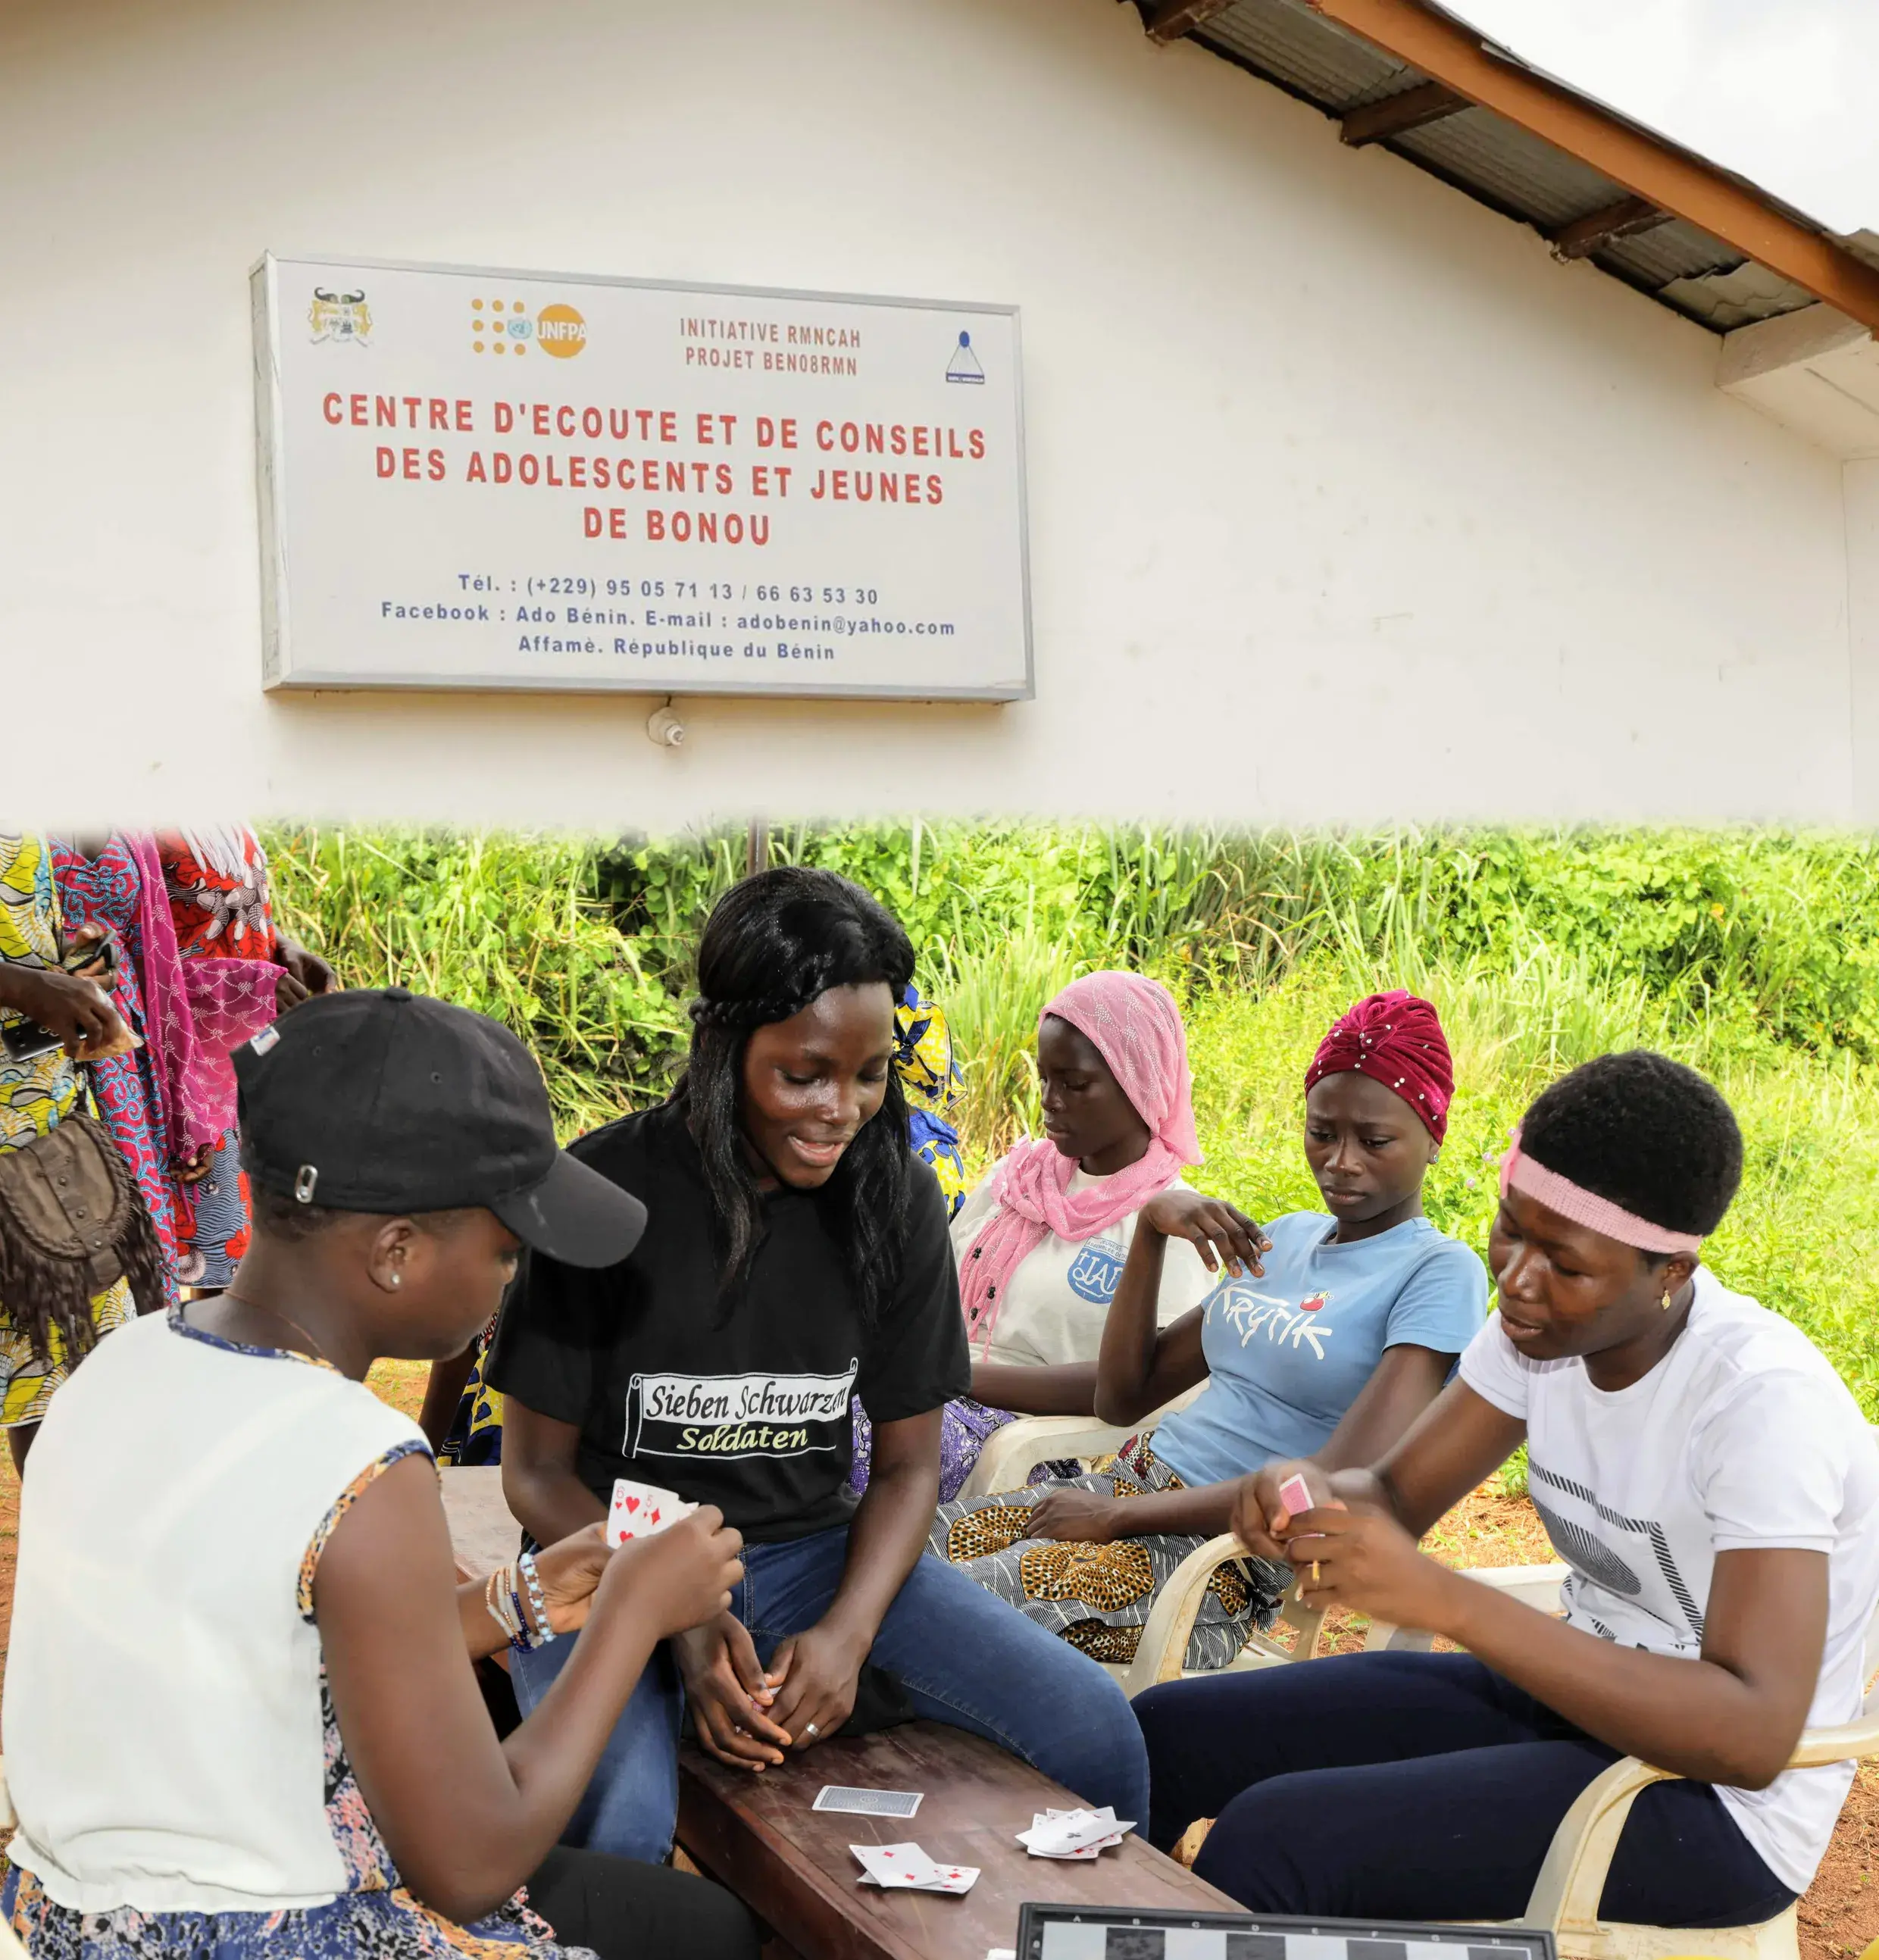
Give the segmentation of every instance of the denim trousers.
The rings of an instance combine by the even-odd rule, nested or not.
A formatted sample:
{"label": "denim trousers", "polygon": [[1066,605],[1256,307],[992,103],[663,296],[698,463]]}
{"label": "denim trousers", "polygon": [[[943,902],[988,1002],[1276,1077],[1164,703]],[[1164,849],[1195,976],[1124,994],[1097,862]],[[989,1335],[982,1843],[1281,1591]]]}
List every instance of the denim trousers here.
{"label": "denim trousers", "polygon": [[[1139,1727],[1119,1685],[1100,1665],[1031,1622],[945,1562],[923,1554],[885,1615],[871,1653],[873,1662],[900,1681],[919,1717],[967,1729],[1024,1760],[1092,1805],[1113,1804],[1118,1817],[1145,1821],[1148,1797],[1147,1756]],[[677,1748],[683,1697],[670,1649],[662,1644],[643,1673],[562,1840],[570,1845],[657,1863],[670,1853],[677,1808]],[[842,1576],[849,1533],[839,1528],[791,1541],[745,1547],[746,1577],[733,1596],[733,1609],[766,1662],[781,1640],[812,1627],[826,1614]],[[511,1667],[518,1702],[525,1714],[541,1699],[577,1643],[560,1639],[533,1653],[514,1654]]]}

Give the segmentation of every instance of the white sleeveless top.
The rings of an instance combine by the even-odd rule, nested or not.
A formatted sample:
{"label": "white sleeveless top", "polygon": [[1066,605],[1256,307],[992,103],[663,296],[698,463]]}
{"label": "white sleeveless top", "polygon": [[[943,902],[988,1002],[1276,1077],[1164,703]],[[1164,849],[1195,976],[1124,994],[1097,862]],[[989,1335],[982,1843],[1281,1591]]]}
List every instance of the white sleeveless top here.
{"label": "white sleeveless top", "polygon": [[352,1498],[393,1460],[427,1447],[416,1424],[335,1370],[280,1351],[239,1348],[159,1313],[110,1333],[62,1386],[37,1439],[21,1490],[17,1582],[3,1702],[6,1780],[20,1822],[6,1855],[37,1878],[54,1904],[84,1911],[248,1911],[319,1906],[348,1888],[346,1869],[326,1811],[320,1647],[310,1594],[320,1548]]}

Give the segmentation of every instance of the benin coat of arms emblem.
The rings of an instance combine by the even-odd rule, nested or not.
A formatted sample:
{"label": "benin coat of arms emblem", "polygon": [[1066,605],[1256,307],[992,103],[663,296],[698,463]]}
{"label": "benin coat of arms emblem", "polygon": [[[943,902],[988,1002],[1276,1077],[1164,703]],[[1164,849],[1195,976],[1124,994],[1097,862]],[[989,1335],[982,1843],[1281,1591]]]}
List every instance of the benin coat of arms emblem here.
{"label": "benin coat of arms emblem", "polygon": [[366,344],[371,329],[371,317],[363,291],[341,294],[316,288],[309,310],[308,320],[314,343],[330,341]]}

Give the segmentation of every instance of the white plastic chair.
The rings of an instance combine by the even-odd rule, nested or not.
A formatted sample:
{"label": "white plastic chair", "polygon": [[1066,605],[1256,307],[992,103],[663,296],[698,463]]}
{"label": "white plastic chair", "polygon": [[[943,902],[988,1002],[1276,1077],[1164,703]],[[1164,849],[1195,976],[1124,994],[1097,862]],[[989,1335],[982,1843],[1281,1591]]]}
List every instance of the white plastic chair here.
{"label": "white plastic chair", "polygon": [[[1225,1533],[1209,1541],[1184,1560],[1161,1589],[1144,1628],[1134,1662],[1114,1669],[1130,1698],[1158,1683],[1216,1672],[1249,1670],[1317,1658],[1326,1612],[1301,1605],[1295,1587],[1288,1592],[1279,1618],[1292,1629],[1296,1638],[1289,1647],[1265,1633],[1253,1631],[1225,1670],[1191,1670],[1184,1666],[1185,1653],[1209,1583],[1218,1567],[1247,1554],[1235,1536]],[[1465,1576],[1546,1611],[1557,1611],[1559,1589],[1568,1570],[1562,1564],[1527,1567],[1468,1569]],[[1365,1650],[1427,1651],[1433,1637],[1425,1632],[1373,1621],[1365,1639]]]}
{"label": "white plastic chair", "polygon": [[1040,1462],[1063,1459],[1088,1459],[1115,1452],[1129,1437],[1149,1428],[1192,1402],[1205,1386],[1204,1381],[1138,1422],[1125,1427],[1104,1424],[1093,1416],[1021,1416],[995,1431],[987,1440],[973,1469],[957,1494],[960,1499],[975,1499],[1022,1488],[1032,1468]]}
{"label": "white plastic chair", "polygon": [[[1632,1805],[1642,1790],[1675,1775],[1629,1757],[1615,1764],[1587,1787],[1559,1825],[1519,1926],[1552,1931],[1563,1960],[1670,1960],[1679,1955],[1713,1956],[1713,1960],[1798,1960],[1797,1906],[1758,1926],[1685,1930],[1604,1921],[1597,1916],[1610,1866]],[[1219,1564],[1244,1552],[1237,1539],[1227,1534],[1191,1554],[1164,1588],[1148,1621],[1135,1662],[1122,1678],[1131,1698],[1155,1683],[1190,1675],[1181,1662],[1207,1582]],[[1788,1766],[1797,1769],[1879,1756],[1879,1688],[1868,1692],[1859,1719],[1851,1723],[1804,1732]],[[1558,1612],[1566,1566],[1466,1569],[1463,1577],[1508,1593],[1542,1611]],[[1315,1656],[1324,1613],[1298,1607],[1295,1589],[1282,1613],[1301,1634],[1293,1650],[1256,1634],[1230,1666],[1244,1670]],[[1428,1634],[1374,1622],[1366,1638],[1365,1650],[1427,1650],[1432,1642]],[[1870,1682],[1879,1668],[1879,1612],[1866,1634],[1862,1678]]]}

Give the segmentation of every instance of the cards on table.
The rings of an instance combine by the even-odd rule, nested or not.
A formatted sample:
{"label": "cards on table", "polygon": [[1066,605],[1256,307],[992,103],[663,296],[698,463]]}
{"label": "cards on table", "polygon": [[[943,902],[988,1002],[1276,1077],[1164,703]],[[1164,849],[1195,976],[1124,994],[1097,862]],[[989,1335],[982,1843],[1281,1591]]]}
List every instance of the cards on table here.
{"label": "cards on table", "polygon": [[912,1818],[919,1809],[924,1793],[829,1785],[819,1792],[811,1807],[817,1811],[896,1818]]}
{"label": "cards on table", "polygon": [[979,1876],[979,1869],[944,1863],[931,1859],[917,1844],[910,1842],[889,1846],[851,1845],[850,1850],[865,1869],[863,1883],[871,1882],[884,1888],[912,1888],[959,1895],[968,1892]]}
{"label": "cards on table", "polygon": [[615,1481],[606,1535],[607,1544],[616,1547],[635,1539],[653,1535],[693,1513],[698,1506],[684,1500],[670,1491],[623,1478]]}
{"label": "cards on table", "polygon": [[1135,1828],[1133,1822],[1117,1820],[1112,1806],[1099,1809],[1048,1810],[1034,1815],[1031,1829],[1016,1834],[1032,1857],[1088,1860],[1096,1858],[1101,1850],[1119,1844],[1123,1836]]}
{"label": "cards on table", "polygon": [[1308,1486],[1302,1475],[1295,1473],[1280,1486],[1279,1494],[1281,1504],[1289,1518],[1294,1519],[1315,1507]]}

